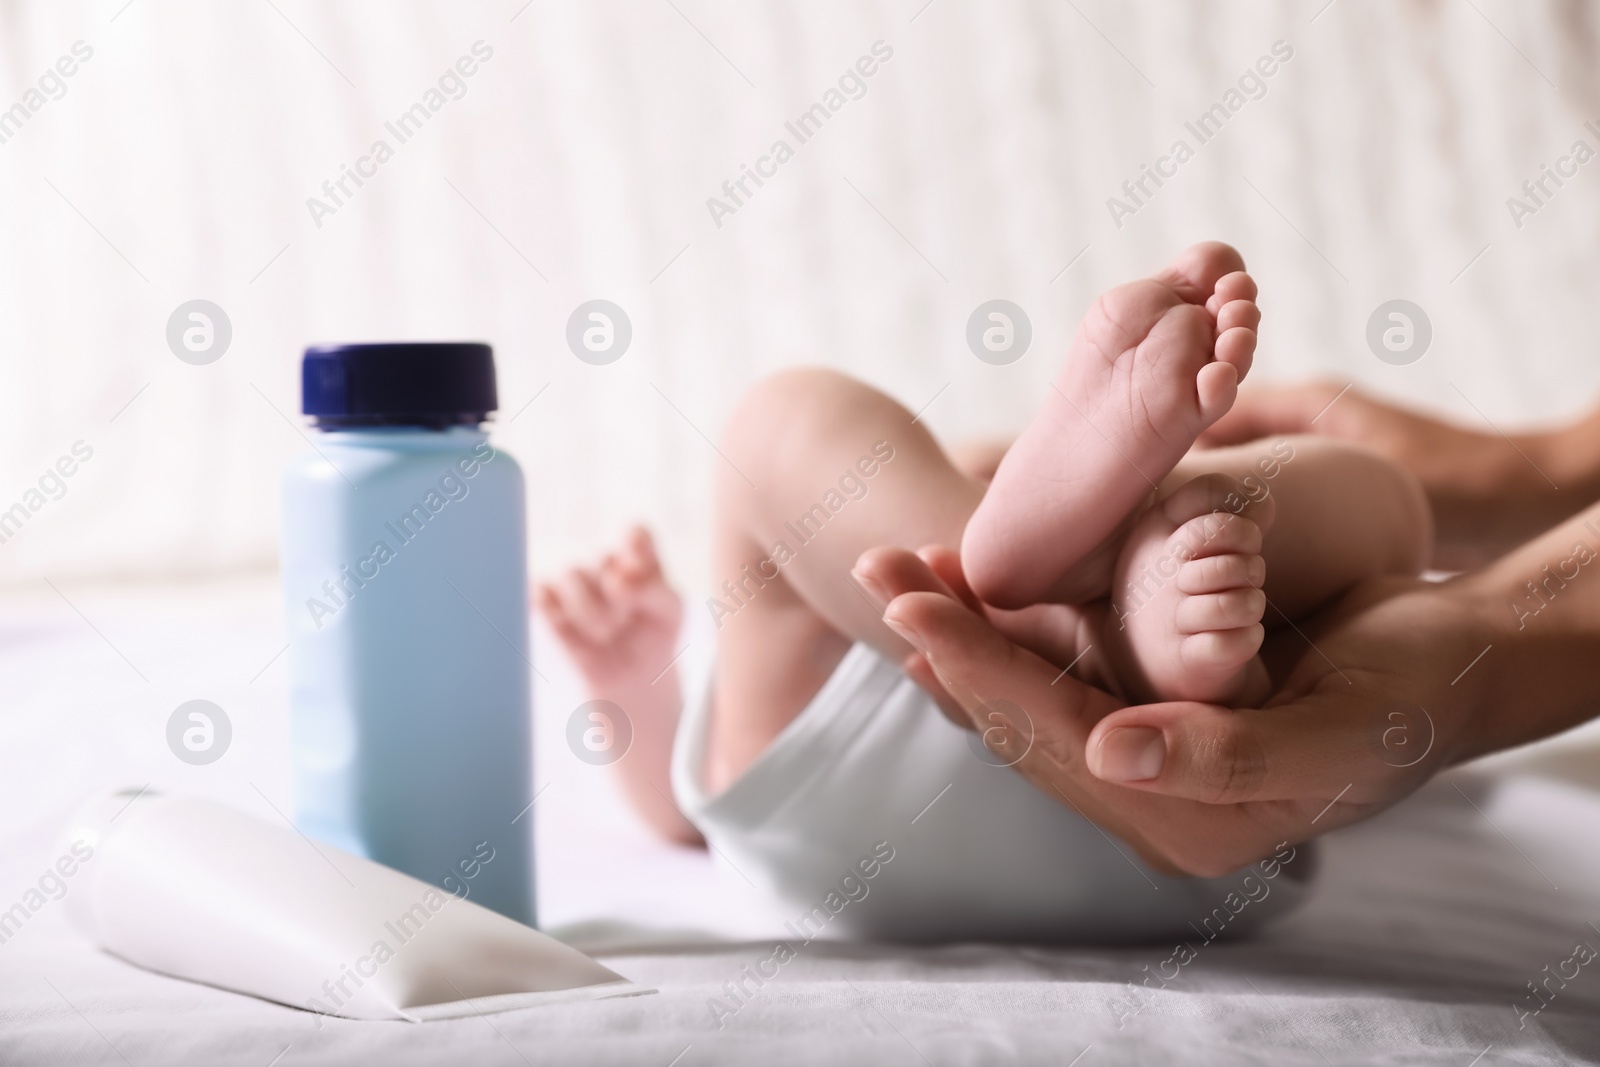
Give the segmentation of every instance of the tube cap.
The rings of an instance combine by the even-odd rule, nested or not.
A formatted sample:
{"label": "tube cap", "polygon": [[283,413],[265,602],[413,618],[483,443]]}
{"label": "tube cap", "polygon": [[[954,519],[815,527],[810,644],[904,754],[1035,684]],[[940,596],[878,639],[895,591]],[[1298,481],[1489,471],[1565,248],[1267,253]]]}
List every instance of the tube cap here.
{"label": "tube cap", "polygon": [[423,426],[437,429],[454,425],[479,425],[498,405],[492,350],[488,344],[464,342],[432,342],[424,343],[367,343],[308,346],[302,364],[303,412],[325,428],[373,426]]}

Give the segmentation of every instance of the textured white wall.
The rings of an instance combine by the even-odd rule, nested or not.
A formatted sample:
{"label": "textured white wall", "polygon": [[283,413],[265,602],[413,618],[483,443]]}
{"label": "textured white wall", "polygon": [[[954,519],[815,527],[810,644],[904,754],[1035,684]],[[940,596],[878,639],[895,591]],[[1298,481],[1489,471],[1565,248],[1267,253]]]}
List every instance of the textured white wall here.
{"label": "textured white wall", "polygon": [[[1590,164],[1519,230],[1505,200],[1580,137],[1599,149],[1595,14],[1582,2],[1322,0],[1196,4],[953,0],[743,4],[705,0],[438,4],[20,0],[0,6],[0,108],[10,107],[78,39],[94,54],[0,149],[0,509],[10,505],[80,438],[95,454],[0,552],[0,584],[191,573],[274,564],[278,469],[299,449],[297,360],[304,343],[330,339],[485,338],[497,345],[506,418],[546,389],[499,438],[529,470],[535,567],[589,552],[633,515],[659,526],[677,572],[700,579],[713,453],[706,443],[748,382],[791,361],[827,362],[866,377],[918,409],[948,384],[925,418],[942,434],[1012,429],[1027,417],[1092,295],[1204,236],[1241,245],[1263,284],[1262,377],[1336,374],[1475,422],[1474,404],[1502,426],[1565,416],[1595,400],[1600,162]],[[1117,228],[1105,202],[1281,38],[1295,55],[1147,206]],[[305,203],[480,38],[494,58],[344,206],[316,227]],[[894,50],[867,87],[719,229],[705,204],[880,39]],[[590,367],[568,353],[562,336],[571,309],[594,296],[616,300],[633,317],[634,347],[614,366]],[[1423,305],[1437,331],[1431,353],[1407,368],[1380,364],[1362,341],[1368,312],[1399,295]],[[1010,368],[979,364],[962,339],[971,309],[993,296],[1019,302],[1034,321],[1033,350]],[[179,303],[199,296],[221,304],[234,324],[232,349],[209,367],[182,364],[166,349],[165,321]]]}

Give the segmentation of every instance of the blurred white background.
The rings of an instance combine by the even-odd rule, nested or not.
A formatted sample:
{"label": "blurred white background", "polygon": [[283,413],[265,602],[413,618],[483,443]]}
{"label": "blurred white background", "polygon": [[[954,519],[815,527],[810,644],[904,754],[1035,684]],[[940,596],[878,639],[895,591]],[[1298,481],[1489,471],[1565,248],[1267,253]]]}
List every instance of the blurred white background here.
{"label": "blurred white background", "polygon": [[[1092,296],[1203,237],[1238,243],[1263,284],[1262,379],[1336,375],[1472,423],[1507,427],[1568,417],[1600,392],[1592,341],[1600,300],[1598,164],[1589,164],[1519,229],[1505,202],[1581,138],[1600,148],[1596,9],[1578,0],[1310,0],[1205,4],[916,0],[740,4],[690,0],[516,0],[447,4],[36,0],[0,4],[0,108],[12,107],[80,40],[93,54],[0,147],[0,509],[13,505],[80,439],[94,457],[0,549],[0,585],[266,573],[275,565],[278,471],[301,448],[297,364],[307,342],[370,339],[486,339],[496,346],[503,403],[499,440],[528,470],[534,569],[591,553],[634,516],[656,525],[677,576],[703,580],[713,436],[742,390],[760,375],[798,360],[834,364],[886,388],[949,437],[1014,429],[1029,415]],[[1148,204],[1117,227],[1105,201],[1161,154],[1279,40],[1294,56]],[[705,202],[758,157],[879,40],[894,56],[744,207],[717,226]],[[1417,301],[1434,320],[1433,349],[1411,367],[1381,364],[1362,340],[1368,313],[1394,296]],[[1034,321],[1033,348],[1009,368],[980,364],[962,337],[974,306],[997,296],[1018,302]],[[565,321],[582,300],[617,301],[633,319],[633,347],[613,366],[587,366],[565,347]],[[165,344],[167,316],[195,297],[217,302],[233,322],[232,347],[208,367],[180,363]],[[385,129],[480,40],[494,52],[452,100],[403,146]],[[382,137],[396,154],[320,227],[306,202]]]}

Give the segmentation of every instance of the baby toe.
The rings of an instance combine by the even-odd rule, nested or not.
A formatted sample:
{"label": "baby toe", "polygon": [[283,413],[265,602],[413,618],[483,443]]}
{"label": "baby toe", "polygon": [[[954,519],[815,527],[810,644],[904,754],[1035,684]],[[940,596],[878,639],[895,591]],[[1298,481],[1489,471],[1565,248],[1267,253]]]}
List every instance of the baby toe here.
{"label": "baby toe", "polygon": [[1214,353],[1217,362],[1233,367],[1239,380],[1243,379],[1253,364],[1253,357],[1257,344],[1257,334],[1253,328],[1241,325],[1232,327],[1219,334],[1215,342]]}
{"label": "baby toe", "polygon": [[1198,634],[1210,631],[1229,631],[1251,626],[1261,621],[1266,605],[1266,598],[1260,590],[1254,587],[1244,587],[1213,593],[1187,596],[1177,606],[1174,622],[1178,632],[1184,634]]}
{"label": "baby toe", "polygon": [[1260,588],[1264,583],[1266,572],[1265,560],[1260,554],[1232,553],[1190,559],[1180,567],[1176,580],[1179,591],[1190,596],[1250,587]]}
{"label": "baby toe", "polygon": [[619,611],[625,609],[627,604],[636,597],[636,580],[623,563],[617,561],[611,565],[602,567],[598,576],[598,585],[601,598],[612,611]]}
{"label": "baby toe", "polygon": [[1259,651],[1265,635],[1264,625],[1257,623],[1250,626],[1230,630],[1208,631],[1185,636],[1180,646],[1180,656],[1187,666],[1198,669],[1241,666],[1248,661]]}
{"label": "baby toe", "polygon": [[1214,292],[1220,280],[1243,271],[1244,261],[1239,251],[1221,242],[1209,241],[1199,243],[1181,252],[1166,269],[1157,276],[1159,280],[1172,287],[1187,301],[1201,304]]}
{"label": "baby toe", "polygon": [[606,595],[598,576],[585,569],[575,568],[560,580],[557,587],[566,614],[573,626],[591,641],[602,642],[609,640],[615,628],[615,605]]}
{"label": "baby toe", "polygon": [[1224,275],[1219,279],[1206,303],[1207,309],[1215,316],[1227,303],[1238,300],[1253,301],[1257,295],[1257,287],[1252,277],[1246,272],[1242,270]]}
{"label": "baby toe", "polygon": [[651,576],[660,571],[660,563],[653,537],[645,526],[636,525],[630,529],[618,553],[618,558],[621,565],[629,573],[646,576]]}
{"label": "baby toe", "polygon": [[1243,327],[1254,331],[1258,327],[1261,317],[1259,307],[1252,300],[1231,300],[1224,304],[1216,316],[1218,336],[1235,327]]}
{"label": "baby toe", "polygon": [[1206,425],[1212,424],[1228,412],[1236,399],[1241,373],[1234,361],[1221,360],[1201,368],[1196,377],[1196,384],[1201,418]]}
{"label": "baby toe", "polygon": [[590,639],[586,630],[576,623],[557,585],[550,583],[541,583],[536,591],[535,598],[539,612],[559,639],[567,646],[572,647],[590,644]]}

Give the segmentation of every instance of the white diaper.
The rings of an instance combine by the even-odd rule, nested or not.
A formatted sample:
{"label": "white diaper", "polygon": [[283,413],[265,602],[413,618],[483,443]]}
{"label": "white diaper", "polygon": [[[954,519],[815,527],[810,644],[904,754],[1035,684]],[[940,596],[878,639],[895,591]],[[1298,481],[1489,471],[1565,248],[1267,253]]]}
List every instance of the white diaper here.
{"label": "white diaper", "polygon": [[673,786],[679,806],[728,864],[793,909],[795,935],[920,941],[1011,940],[1105,943],[1183,938],[1191,942],[1245,931],[1289,910],[1304,897],[1310,857],[1301,845],[1299,862],[1288,865],[1293,849],[1222,879],[1164,878],[1146,866],[1122,843],[981,752],[897,666],[864,644],[856,644],[807,706],[746,771],[721,795],[709,796],[702,784],[710,706],[708,677],[689,694],[674,746]]}

